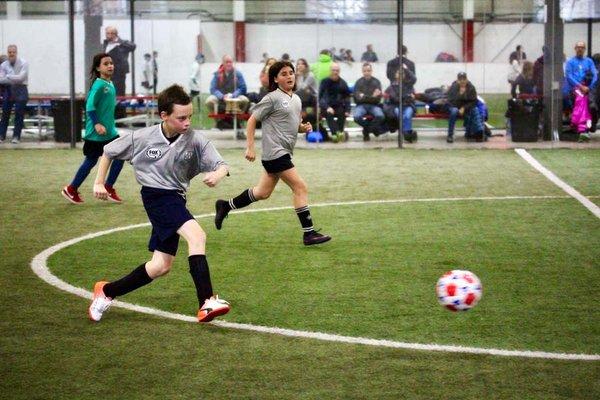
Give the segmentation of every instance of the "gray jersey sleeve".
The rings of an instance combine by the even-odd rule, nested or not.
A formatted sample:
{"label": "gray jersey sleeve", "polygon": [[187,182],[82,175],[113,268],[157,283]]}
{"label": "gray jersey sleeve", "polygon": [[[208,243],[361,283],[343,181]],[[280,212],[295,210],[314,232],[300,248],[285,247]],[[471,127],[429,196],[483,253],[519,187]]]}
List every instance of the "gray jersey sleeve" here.
{"label": "gray jersey sleeve", "polygon": [[130,132],[120,136],[119,138],[104,146],[104,155],[110,159],[117,159],[126,161],[130,161],[133,157],[133,132]]}
{"label": "gray jersey sleeve", "polygon": [[267,94],[259,103],[255,105],[252,111],[252,114],[257,121],[261,121],[265,118],[271,113],[273,112],[274,108],[274,104],[271,98],[270,94]]}
{"label": "gray jersey sleeve", "polygon": [[216,170],[219,166],[228,164],[224,160],[220,154],[211,142],[207,140],[208,141],[199,141],[197,144],[199,153],[200,163],[200,172],[210,172]]}

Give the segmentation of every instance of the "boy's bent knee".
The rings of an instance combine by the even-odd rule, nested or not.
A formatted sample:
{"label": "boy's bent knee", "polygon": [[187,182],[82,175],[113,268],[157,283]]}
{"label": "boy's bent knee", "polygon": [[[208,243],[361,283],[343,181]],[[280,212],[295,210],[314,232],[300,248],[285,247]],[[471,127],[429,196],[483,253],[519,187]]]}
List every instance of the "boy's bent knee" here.
{"label": "boy's bent knee", "polygon": [[153,279],[158,277],[163,276],[170,272],[172,266],[172,262],[164,261],[160,261],[152,260],[146,264],[147,271],[149,276]]}
{"label": "boy's bent knee", "polygon": [[256,190],[257,189],[253,189],[253,195],[255,199],[260,200],[264,200],[268,199],[271,195],[272,192]]}

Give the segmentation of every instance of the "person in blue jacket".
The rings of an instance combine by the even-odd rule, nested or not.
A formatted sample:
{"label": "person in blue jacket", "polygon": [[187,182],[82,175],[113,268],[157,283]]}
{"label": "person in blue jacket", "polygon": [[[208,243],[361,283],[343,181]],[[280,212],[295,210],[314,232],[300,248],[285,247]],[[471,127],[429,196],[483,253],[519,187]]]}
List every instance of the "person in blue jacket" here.
{"label": "person in blue jacket", "polygon": [[[585,94],[591,94],[598,83],[598,72],[592,59],[585,56],[586,44],[582,41],[578,41],[575,46],[576,55],[567,61],[565,67],[565,77],[563,85],[563,104],[565,109],[571,109],[573,106],[573,94],[574,90],[579,89]],[[586,76],[591,77],[591,79],[586,79]]]}

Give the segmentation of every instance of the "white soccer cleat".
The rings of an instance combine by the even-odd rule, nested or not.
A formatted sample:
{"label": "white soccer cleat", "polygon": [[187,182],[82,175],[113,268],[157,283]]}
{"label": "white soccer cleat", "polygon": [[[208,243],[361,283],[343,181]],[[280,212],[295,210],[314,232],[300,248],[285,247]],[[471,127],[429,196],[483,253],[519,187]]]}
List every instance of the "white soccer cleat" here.
{"label": "white soccer cleat", "polygon": [[101,320],[103,313],[107,311],[110,306],[112,302],[111,298],[104,296],[103,287],[109,282],[103,281],[99,281],[94,286],[94,290],[92,302],[88,310],[88,315],[91,320],[97,322]]}
{"label": "white soccer cleat", "polygon": [[209,322],[216,317],[223,315],[229,312],[230,308],[230,304],[226,301],[218,297],[218,294],[208,299],[206,299],[203,305],[198,312],[198,322]]}

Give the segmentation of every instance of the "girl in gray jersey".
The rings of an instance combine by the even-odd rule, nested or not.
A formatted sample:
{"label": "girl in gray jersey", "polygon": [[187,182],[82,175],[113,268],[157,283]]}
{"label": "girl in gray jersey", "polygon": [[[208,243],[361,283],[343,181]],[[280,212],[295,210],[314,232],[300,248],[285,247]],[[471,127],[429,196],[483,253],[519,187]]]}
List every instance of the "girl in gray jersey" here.
{"label": "girl in gray jersey", "polygon": [[228,200],[217,200],[215,205],[216,209],[215,224],[217,229],[221,229],[222,223],[231,210],[248,206],[253,202],[269,198],[280,179],[284,181],[292,190],[294,207],[304,233],[303,238],[304,245],[312,245],[326,242],[330,240],[330,236],[321,234],[314,230],[313,224],[308,205],[308,193],[307,186],[290,159],[299,133],[306,133],[312,131],[311,123],[301,123],[301,100],[294,92],[296,87],[294,66],[289,62],[281,61],[272,65],[269,69],[269,92],[255,107],[247,124],[247,148],[245,154],[247,160],[253,162],[256,157],[254,145],[255,130],[257,121],[262,121],[262,163],[265,170],[256,186],[246,190],[236,197]]}
{"label": "girl in gray jersey", "polygon": [[192,178],[204,172],[203,183],[210,187],[217,185],[228,172],[228,167],[212,144],[200,133],[190,129],[191,118],[193,109],[191,99],[181,86],[173,85],[161,92],[158,97],[158,111],[163,123],[127,134],[105,146],[94,186],[94,196],[105,201],[109,197],[103,183],[112,160],[125,160],[132,164],[137,180],[142,186],[142,200],[152,227],[148,248],[153,253],[151,260],[140,265],[128,275],[112,282],[100,281],[95,284],[92,302],[88,310],[89,318],[93,321],[99,321],[114,299],[150,283],[155,279],[168,273],[172,266],[177,251],[180,236],[187,240],[189,257],[189,271],[194,282],[199,303],[198,322],[207,322],[230,311],[229,304],[213,294],[208,265],[205,254],[206,234],[186,207],[186,191]]}

